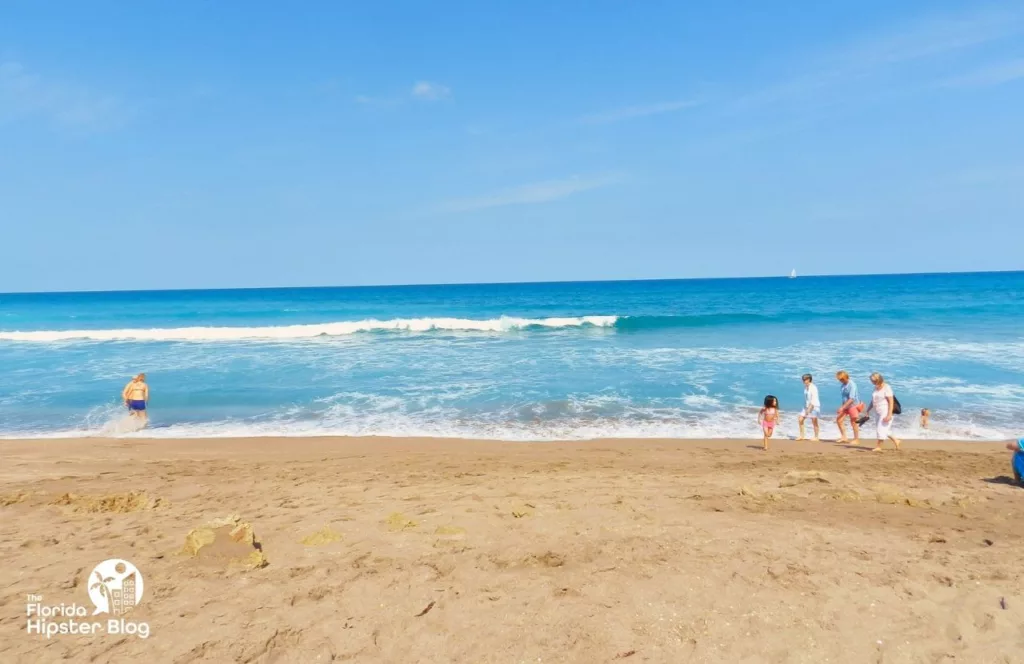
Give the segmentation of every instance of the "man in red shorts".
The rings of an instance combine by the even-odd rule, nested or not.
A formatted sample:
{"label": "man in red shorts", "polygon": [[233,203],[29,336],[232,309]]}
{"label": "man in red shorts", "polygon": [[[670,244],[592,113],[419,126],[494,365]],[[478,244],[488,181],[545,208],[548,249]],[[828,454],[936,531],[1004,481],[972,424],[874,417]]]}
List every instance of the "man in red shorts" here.
{"label": "man in red shorts", "polygon": [[[838,442],[843,443],[859,444],[860,427],[857,420],[864,406],[860,400],[856,385],[850,378],[846,371],[840,371],[835,375],[841,384],[841,395],[842,403],[837,412],[837,424],[840,434]],[[853,440],[849,441],[846,436],[843,421],[843,417],[849,417],[853,433]]]}

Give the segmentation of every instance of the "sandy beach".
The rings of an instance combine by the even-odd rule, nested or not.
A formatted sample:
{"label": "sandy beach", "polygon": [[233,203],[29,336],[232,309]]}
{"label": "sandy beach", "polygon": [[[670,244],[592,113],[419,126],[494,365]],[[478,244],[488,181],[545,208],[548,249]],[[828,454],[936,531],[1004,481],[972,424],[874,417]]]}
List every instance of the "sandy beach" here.
{"label": "sandy beach", "polygon": [[[620,662],[1012,662],[1024,651],[1024,490],[1008,485],[1009,455],[999,444],[906,442],[903,451],[875,454],[830,443],[777,442],[769,454],[755,441],[630,440],[554,443],[395,439],[261,438],[200,440],[106,439],[1,441],[0,661],[7,662]],[[131,561],[145,578],[144,597],[125,618],[148,623],[151,635],[55,635],[26,634],[28,594],[45,604],[78,603],[92,609],[87,590],[93,566],[111,557]]]}

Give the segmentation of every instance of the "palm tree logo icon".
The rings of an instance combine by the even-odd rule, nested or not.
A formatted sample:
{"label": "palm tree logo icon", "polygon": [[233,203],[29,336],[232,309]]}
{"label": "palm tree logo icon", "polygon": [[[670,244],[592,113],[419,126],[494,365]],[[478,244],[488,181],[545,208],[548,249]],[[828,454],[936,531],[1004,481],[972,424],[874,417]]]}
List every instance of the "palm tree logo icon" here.
{"label": "palm tree logo icon", "polygon": [[143,593],[143,578],[141,572],[130,562],[118,559],[110,559],[102,562],[96,566],[89,577],[88,594],[96,608],[93,614],[106,613],[116,616],[124,615],[133,609],[141,600]]}

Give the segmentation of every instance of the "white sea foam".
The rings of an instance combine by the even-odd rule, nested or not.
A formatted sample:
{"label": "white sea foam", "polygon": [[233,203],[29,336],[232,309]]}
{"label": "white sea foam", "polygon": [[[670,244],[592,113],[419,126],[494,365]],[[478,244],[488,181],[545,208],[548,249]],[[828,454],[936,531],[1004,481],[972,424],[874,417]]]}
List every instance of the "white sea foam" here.
{"label": "white sea foam", "polygon": [[[690,408],[673,400],[654,405],[631,405],[612,395],[560,402],[541,415],[559,414],[552,418],[529,416],[536,404],[525,404],[471,416],[453,406],[436,404],[427,408],[412,408],[407,400],[377,395],[347,394],[345,402],[331,404],[315,414],[301,407],[289,408],[270,418],[244,418],[196,423],[181,423],[135,431],[132,422],[122,424],[113,406],[97,410],[83,428],[62,431],[12,432],[5,437],[38,438],[102,436],[160,438],[289,437],[310,436],[377,437],[422,437],[528,441],[580,440],[626,438],[723,439],[759,439],[761,433],[756,420],[757,406],[721,406],[710,411]],[[909,415],[896,418],[895,435],[906,439],[1007,440],[1015,433],[1004,419],[991,420],[979,414],[936,412],[928,430],[921,429],[913,408],[908,408]],[[796,418],[788,415],[777,430],[776,439],[782,441],[797,436]],[[836,435],[835,425],[826,418],[822,423],[822,433],[825,438]],[[871,438],[874,427],[869,424],[862,430],[865,441]],[[617,403],[621,407],[615,415],[604,414]]]}
{"label": "white sea foam", "polygon": [[[643,421],[612,420],[585,422],[562,421],[533,426],[454,422],[446,423],[417,421],[413,418],[382,418],[377,422],[352,422],[347,425],[327,426],[316,423],[262,423],[230,421],[178,425],[146,429],[136,432],[80,429],[59,431],[17,432],[4,436],[10,438],[39,439],[100,436],[156,438],[307,437],[425,437],[479,440],[528,441],[582,440],[635,438],[640,439],[662,438],[679,439],[761,439],[754,416],[705,418],[688,421],[671,420]],[[965,422],[961,424],[933,425],[928,431],[911,424],[897,424],[894,431],[900,438],[977,441],[998,441],[1012,438],[1005,430]],[[776,430],[776,440],[794,439],[797,431],[795,423]],[[822,433],[826,438],[837,434],[825,422]],[[863,435],[868,440],[873,434],[871,425],[866,425]]]}
{"label": "white sea foam", "polygon": [[1008,402],[1014,405],[1024,404],[1024,385],[1012,384],[972,384],[957,378],[937,377],[939,378],[905,378],[900,381],[901,387],[921,395],[937,395],[961,400],[973,397],[982,398],[999,402]]}
{"label": "white sea foam", "polygon": [[722,406],[721,402],[718,398],[704,394],[687,394],[682,397],[683,403],[689,407],[707,409],[716,408]]}
{"label": "white sea foam", "polygon": [[85,424],[86,428],[93,431],[102,436],[119,436],[138,432],[144,427],[141,418],[133,417],[127,413],[123,405],[110,403],[90,409],[85,418]]}
{"label": "white sea foam", "polygon": [[348,335],[364,332],[387,331],[420,332],[445,331],[505,332],[530,328],[608,327],[615,326],[618,316],[555,317],[534,319],[502,316],[494,319],[428,318],[350,321],[283,326],[243,327],[202,327],[135,329],[11,331],[0,332],[0,341],[39,342],[48,343],[85,340],[90,341],[196,341],[293,340]]}

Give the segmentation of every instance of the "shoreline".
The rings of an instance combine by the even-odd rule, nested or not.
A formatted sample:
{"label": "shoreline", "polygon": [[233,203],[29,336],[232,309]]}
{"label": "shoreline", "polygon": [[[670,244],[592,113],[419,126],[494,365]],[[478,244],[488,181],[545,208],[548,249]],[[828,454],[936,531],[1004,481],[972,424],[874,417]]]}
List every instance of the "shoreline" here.
{"label": "shoreline", "polygon": [[[823,439],[819,442],[771,439],[769,451],[762,450],[760,438],[741,439],[635,438],[601,438],[585,440],[519,441],[491,439],[356,436],[280,436],[193,438],[165,438],[136,436],[26,439],[0,438],[0,455],[70,454],[111,459],[110,452],[118,456],[129,449],[135,459],[172,459],[184,457],[217,459],[242,457],[253,460],[266,457],[298,461],[313,456],[332,453],[340,458],[356,454],[362,458],[387,457],[402,453],[500,456],[509,455],[535,455],[539,457],[569,453],[585,455],[613,451],[624,455],[713,453],[749,455],[753,461],[759,457],[777,455],[856,455],[874,450],[875,440],[862,439],[856,446]],[[903,439],[900,450],[895,450],[887,440],[883,452],[871,456],[885,456],[935,452],[962,454],[1009,454],[1005,449],[1006,441],[975,441]]]}
{"label": "shoreline", "polygon": [[[143,431],[117,435],[99,434],[36,436],[0,436],[0,446],[22,443],[42,442],[71,443],[75,441],[112,442],[158,442],[182,444],[192,441],[220,441],[236,443],[243,441],[328,441],[343,445],[348,443],[361,444],[376,441],[389,445],[404,441],[416,441],[434,444],[546,445],[568,445],[601,443],[635,445],[672,442],[682,445],[714,446],[720,445],[726,448],[743,443],[761,443],[761,436],[739,437],[635,437],[631,436],[584,438],[518,439],[475,437],[414,435],[346,435],[330,433],[318,434],[285,434],[204,436],[146,435]],[[1000,446],[1018,439],[1013,437],[1001,438],[971,439],[940,437],[934,438],[914,438],[903,434],[900,439],[903,449],[938,449],[962,445]],[[815,445],[844,449],[854,447],[840,443],[833,437],[823,437],[817,442],[777,436],[769,440],[774,451],[776,445],[788,445],[804,451],[813,451]],[[859,447],[873,447],[876,439],[862,435]],[[886,442],[887,449],[891,449],[891,443]],[[805,444],[812,447],[804,449]]]}
{"label": "shoreline", "polygon": [[[535,443],[445,439],[316,437],[213,439],[100,438],[0,440],[0,660],[15,662],[101,661],[220,662],[486,662],[851,661],[1012,661],[1024,646],[1024,575],[1018,555],[1024,544],[1024,489],[1009,485],[1010,455],[999,442],[907,441],[900,453],[822,443],[777,440],[766,454],[754,440],[616,439]],[[43,637],[26,633],[26,596],[93,608],[87,591],[94,566],[109,559],[129,560],[145,578],[145,594],[127,618],[148,623],[149,638],[104,634]],[[190,534],[226,521],[247,526],[258,544],[227,544],[250,555],[231,559],[189,549]]]}

